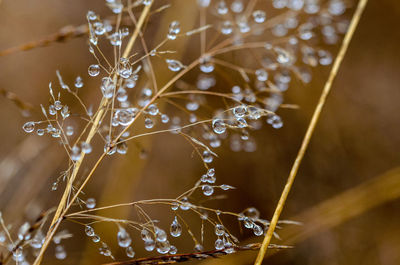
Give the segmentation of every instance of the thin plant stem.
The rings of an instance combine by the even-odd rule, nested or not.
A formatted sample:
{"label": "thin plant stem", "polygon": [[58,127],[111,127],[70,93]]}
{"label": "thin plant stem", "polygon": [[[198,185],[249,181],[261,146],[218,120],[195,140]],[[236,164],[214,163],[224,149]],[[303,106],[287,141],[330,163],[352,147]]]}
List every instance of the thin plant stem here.
{"label": "thin plant stem", "polygon": [[[68,180],[65,190],[55,213],[44,242],[39,254],[32,265],[39,265],[47,248],[50,243],[52,238],[61,222],[63,215],[69,208],[73,203],[79,193],[78,191],[73,198],[73,200],[68,204],[68,199],[72,190],[73,184],[81,165],[84,158],[84,153],[82,152],[79,160],[77,161],[69,179]],[[140,31],[140,29],[143,25],[147,16],[149,13],[151,5],[147,5],[143,10],[136,27],[134,32],[131,37],[123,53],[123,57],[127,57],[131,51],[134,43]],[[96,132],[104,113],[106,110],[105,106],[108,104],[108,100],[103,98],[100,104],[98,112],[91,128],[86,139],[86,143],[90,143]],[[82,189],[84,185],[82,185],[80,190]],[[85,180],[84,184],[88,182]]]}
{"label": "thin plant stem", "polygon": [[291,170],[285,186],[280,198],[267,232],[265,236],[261,247],[256,258],[255,265],[261,265],[273,235],[276,226],[284,206],[289,193],[293,184],[299,168],[312,136],[321,113],[332,86],[334,79],[337,74],[358,24],[362,14],[368,1],[369,0],[360,0],[359,2],[341,46],[330,73],[310,122],[298,153]]}

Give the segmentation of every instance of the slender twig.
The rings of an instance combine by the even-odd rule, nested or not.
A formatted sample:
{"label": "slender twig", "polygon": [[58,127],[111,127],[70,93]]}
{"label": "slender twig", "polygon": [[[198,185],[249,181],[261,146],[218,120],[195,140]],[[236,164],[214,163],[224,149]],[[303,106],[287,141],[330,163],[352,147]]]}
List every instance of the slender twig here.
{"label": "slender twig", "polygon": [[360,0],[359,2],[341,46],[321,95],[301,145],[300,149],[290,172],[289,176],[274,213],[272,220],[262,244],[255,262],[255,265],[261,265],[262,262],[265,255],[281,213],[296,176],[301,163],[308,146],[321,113],[332,86],[335,77],[343,60],[350,43],[366,5],[369,0]]}
{"label": "slender twig", "polygon": [[[51,240],[60,224],[63,217],[68,209],[70,208],[84,186],[88,182],[86,180],[79,190],[72,199],[68,205],[68,201],[73,185],[75,179],[85,156],[84,152],[81,152],[80,159],[77,161],[69,179],[63,195],[58,206],[55,214],[52,221],[44,243],[34,263],[34,265],[40,264],[44,254]],[[127,45],[123,54],[123,57],[127,57],[131,51],[134,43],[139,33],[140,29],[143,25],[147,16],[148,16],[151,6],[151,4],[144,8],[138,22],[136,27]],[[86,139],[86,143],[90,143],[96,132],[104,113],[105,113],[108,100],[103,98],[100,104],[99,109],[97,113],[92,126],[90,130]],[[94,171],[93,169],[87,178],[87,179],[92,175]],[[102,155],[99,160],[100,161],[105,157]]]}

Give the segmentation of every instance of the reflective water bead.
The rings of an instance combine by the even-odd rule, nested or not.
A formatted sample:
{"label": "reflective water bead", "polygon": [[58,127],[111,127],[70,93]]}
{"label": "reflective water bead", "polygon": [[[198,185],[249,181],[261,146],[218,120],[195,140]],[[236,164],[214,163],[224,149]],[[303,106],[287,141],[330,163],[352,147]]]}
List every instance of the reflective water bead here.
{"label": "reflective water bead", "polygon": [[209,151],[205,150],[204,152],[203,150],[202,158],[203,156],[203,161],[206,163],[211,163],[213,161],[213,157],[211,153]]}
{"label": "reflective water bead", "polygon": [[115,88],[115,84],[113,80],[109,77],[103,77],[101,83],[101,89],[102,93],[105,98],[112,98],[114,93]]}
{"label": "reflective water bead", "polygon": [[80,150],[78,146],[73,146],[71,150],[71,154],[70,154],[72,162],[73,161],[78,161],[80,159],[81,155]]}
{"label": "reflective water bead", "polygon": [[190,209],[191,205],[189,202],[188,198],[187,197],[183,197],[181,200],[180,209],[185,211]]}
{"label": "reflective water bead", "polygon": [[329,3],[328,11],[333,15],[340,15],[344,13],[346,9],[346,6],[343,0],[331,0]]}
{"label": "reflective water bead", "polygon": [[200,70],[204,73],[209,73],[213,72],[215,68],[213,63],[211,61],[209,57],[205,57],[207,58],[202,58],[201,61],[200,66]]}
{"label": "reflective water bead", "polygon": [[260,236],[263,235],[264,231],[260,225],[254,224],[252,230],[253,228],[253,232],[256,236]]}
{"label": "reflective water bead", "polygon": [[208,168],[207,174],[208,176],[213,177],[215,174],[215,169],[214,168],[210,168],[209,170]]}
{"label": "reflective water bead", "polygon": [[91,145],[89,144],[91,143],[83,142],[81,143],[81,147],[82,153],[83,151],[86,155],[87,154],[91,153],[92,149]]}
{"label": "reflective water bead", "polygon": [[182,63],[176,60],[172,59],[166,59],[166,63],[168,64],[168,67],[171,71],[176,72],[181,70],[184,66]]}
{"label": "reflective water bead", "polygon": [[119,87],[119,88],[116,94],[117,100],[120,102],[125,102],[127,100],[128,96],[127,92],[123,87]]}
{"label": "reflective water bead", "polygon": [[153,116],[157,115],[159,112],[159,110],[155,104],[151,104],[147,109],[148,113]]}
{"label": "reflective water bead", "polygon": [[210,4],[211,0],[197,0],[197,4],[201,7],[208,7]]}
{"label": "reflective water bead", "polygon": [[27,222],[25,222],[25,223],[21,225],[18,231],[18,239],[22,240],[26,239],[26,240],[30,238],[30,233],[29,235],[28,231],[30,228],[30,224]]}
{"label": "reflective water bead", "polygon": [[120,58],[120,60],[118,66],[118,72],[121,77],[126,79],[130,77],[132,74],[132,67],[128,59],[126,58]]}
{"label": "reflective water bead", "polygon": [[117,238],[118,244],[119,246],[124,248],[128,247],[131,243],[132,242],[131,238],[129,234],[124,228],[120,227],[118,232],[117,234]]}
{"label": "reflective water bead", "polygon": [[70,116],[69,107],[66,105],[64,105],[61,111],[61,115],[63,118],[64,119],[68,118]]}
{"label": "reflective water bead", "polygon": [[90,76],[94,77],[98,75],[99,75],[100,71],[100,66],[96,64],[92,64],[94,65],[90,65],[88,69],[88,72]]}
{"label": "reflective water bead", "polygon": [[85,232],[87,236],[91,237],[95,235],[94,229],[89,225],[86,225],[85,228]]}
{"label": "reflective water bead", "polygon": [[136,111],[133,110],[135,109],[130,108],[128,109],[117,110],[115,113],[116,120],[118,121],[120,125],[125,126],[127,126],[132,123],[136,115]]}
{"label": "reflective water bead", "polygon": [[74,132],[74,130],[73,126],[67,126],[66,129],[66,135],[68,136],[72,136]]}
{"label": "reflective water bead", "polygon": [[179,237],[182,233],[182,227],[179,223],[176,216],[175,216],[173,221],[170,226],[170,234],[174,237]]}
{"label": "reflective water bead", "polygon": [[259,218],[260,217],[260,213],[257,209],[253,207],[250,207],[246,209],[241,213],[245,216],[254,220]]}
{"label": "reflective water bead", "polygon": [[167,254],[169,252],[170,248],[170,243],[167,241],[161,241],[163,242],[157,241],[156,245],[157,247],[157,252],[161,254]]}
{"label": "reflective water bead", "polygon": [[227,14],[228,13],[228,9],[226,4],[224,0],[223,0],[219,1],[219,2],[217,6],[217,10],[218,14],[223,15]]}
{"label": "reflective water bead", "polygon": [[163,229],[157,228],[155,230],[156,241],[163,242],[167,240],[167,236],[166,232]]}
{"label": "reflective water bead", "polygon": [[224,243],[222,239],[218,238],[215,242],[215,248],[216,250],[220,250],[224,249]]}
{"label": "reflective water bead", "polygon": [[214,190],[215,189],[211,186],[209,185],[203,185],[202,188],[203,194],[207,196],[211,196],[213,194]]}
{"label": "reflective water bead", "polygon": [[226,127],[224,122],[220,119],[214,119],[212,122],[213,131],[218,134],[222,134],[226,131]]}
{"label": "reflective water bead", "polygon": [[232,33],[233,31],[233,26],[231,22],[229,21],[224,21],[221,26],[221,33],[225,35],[228,35]]}
{"label": "reflective water bead", "polygon": [[127,143],[125,142],[121,142],[123,143],[119,143],[117,146],[117,151],[118,153],[123,155],[127,153],[128,147]]}
{"label": "reflective water bead", "polygon": [[92,236],[92,240],[95,244],[96,243],[100,241],[100,237],[99,236],[95,234],[96,235]]}
{"label": "reflective water bead", "polygon": [[89,10],[87,13],[87,19],[90,21],[96,20],[97,19],[97,15],[93,11]]}
{"label": "reflective water bead", "polygon": [[54,107],[57,111],[61,110],[62,106],[63,107],[60,101],[58,100],[57,99],[54,103]]}
{"label": "reflective water bead", "polygon": [[77,77],[74,84],[76,88],[80,88],[83,87],[83,82],[81,77],[79,76],[77,76]]}
{"label": "reflective water bead", "polygon": [[230,9],[231,7],[232,12],[236,13],[240,13],[242,12],[244,8],[243,1],[241,0],[234,0],[232,3]]}
{"label": "reflective water bead", "polygon": [[272,115],[267,119],[267,123],[271,125],[272,125],[273,128],[278,129],[283,127],[283,122],[279,116],[277,115]]}
{"label": "reflective water bead", "polygon": [[266,17],[266,15],[264,11],[260,10],[255,10],[257,11],[254,11],[252,15],[253,15],[253,18],[256,23],[263,23],[265,21]]}
{"label": "reflective water bead", "polygon": [[93,198],[88,198],[85,203],[86,203],[86,207],[89,209],[93,209],[96,205],[96,200]]}
{"label": "reflective water bead", "polygon": [[57,111],[54,105],[50,105],[49,107],[49,111],[48,109],[50,115],[54,115],[58,112]]}
{"label": "reflective water bead", "polygon": [[43,136],[45,131],[43,130],[45,129],[38,129],[36,132],[38,136]]}
{"label": "reflective water bead", "polygon": [[151,4],[153,1],[154,0],[143,0],[143,5],[147,6]]}
{"label": "reflective water bead", "polygon": [[153,128],[154,124],[155,123],[151,120],[153,119],[147,118],[145,118],[144,124],[147,129],[149,129]]}
{"label": "reflective water bead", "polygon": [[224,252],[228,254],[231,254],[235,252],[235,250],[232,243],[228,241],[227,240],[224,244],[224,248],[225,248]]}
{"label": "reflective water bead", "polygon": [[173,21],[169,26],[169,31],[167,37],[172,40],[176,39],[177,35],[178,33],[179,35],[180,29],[180,23],[177,21]]}
{"label": "reflective water bead", "polygon": [[288,0],[287,7],[293,10],[297,11],[302,9],[304,5],[304,0],[290,0],[289,2]]}
{"label": "reflective water bead", "polygon": [[141,237],[143,241],[151,241],[153,240],[151,235],[150,231],[145,228],[143,228],[141,232]]}
{"label": "reflective water bead", "polygon": [[108,36],[109,42],[110,40],[111,45],[116,46],[121,46],[122,42],[122,37],[120,32],[115,32],[111,34]]}
{"label": "reflective water bead", "polygon": [[319,61],[319,63],[322,65],[330,65],[332,62],[332,55],[327,51],[323,50],[319,50],[318,52],[319,58],[320,56]]}
{"label": "reflective water bead", "polygon": [[245,116],[247,111],[247,106],[245,105],[241,105],[236,107],[233,109],[233,114],[234,114],[236,118],[241,118]]}
{"label": "reflective water bead", "polygon": [[179,204],[177,202],[173,202],[171,205],[171,209],[175,211],[179,209]]}
{"label": "reflective water bead", "polygon": [[105,27],[104,27],[103,23],[98,21],[99,22],[95,22],[93,25],[95,34],[100,36],[104,34],[106,31]]}
{"label": "reflective water bead", "polygon": [[57,245],[55,248],[55,257],[60,260],[62,260],[66,258],[67,256],[67,254],[64,247],[61,245]]}
{"label": "reflective water bead", "polygon": [[23,130],[27,133],[30,133],[34,131],[35,127],[35,123],[33,122],[27,122],[22,126]]}
{"label": "reflective water bead", "polygon": [[220,187],[221,189],[227,191],[225,190],[234,189],[234,187],[226,184],[222,184]]}
{"label": "reflective water bead", "polygon": [[177,249],[175,246],[171,245],[170,247],[169,254],[173,255],[177,253],[178,250]]}
{"label": "reflective water bead", "polygon": [[258,81],[263,82],[267,81],[268,77],[268,72],[263,69],[259,69],[255,71],[256,76]]}
{"label": "reflective water bead", "polygon": [[200,244],[197,243],[194,247],[194,249],[196,252],[200,252],[204,251],[204,247]]}
{"label": "reflective water bead", "polygon": [[161,122],[164,123],[168,123],[169,121],[169,117],[167,116],[169,115],[163,114],[161,116]]}
{"label": "reflective water bead", "polygon": [[43,244],[45,239],[44,240],[44,236],[41,230],[39,230],[32,239],[30,243],[30,246],[35,249],[39,249],[41,248]]}
{"label": "reflective water bead", "polygon": [[281,64],[286,64],[290,62],[291,56],[289,52],[284,49],[283,49],[279,47],[275,47],[274,50],[276,52],[277,56],[277,62]]}
{"label": "reflective water bead", "polygon": [[217,236],[221,236],[225,234],[225,230],[223,225],[221,224],[216,224],[215,229],[215,233]]}
{"label": "reflective water bead", "polygon": [[132,247],[130,246],[129,245],[126,249],[126,254],[129,258],[133,258],[135,255],[135,253]]}

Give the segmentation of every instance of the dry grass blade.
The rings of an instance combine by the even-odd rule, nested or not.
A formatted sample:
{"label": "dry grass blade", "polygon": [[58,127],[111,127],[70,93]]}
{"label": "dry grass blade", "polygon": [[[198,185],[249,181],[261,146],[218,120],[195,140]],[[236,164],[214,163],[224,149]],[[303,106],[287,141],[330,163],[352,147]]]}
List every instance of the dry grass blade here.
{"label": "dry grass blade", "polygon": [[[190,253],[171,255],[167,255],[156,257],[143,258],[126,261],[120,262],[109,263],[105,265],[133,265],[156,264],[173,264],[181,262],[184,262],[192,260],[201,260],[209,258],[217,258],[221,256],[228,255],[224,250],[213,250],[211,251],[207,251],[194,253]],[[236,246],[234,251],[239,251],[258,250],[262,244],[258,243],[253,243],[255,244],[250,244],[246,246]],[[291,248],[290,246],[270,245],[269,248],[282,249]]]}
{"label": "dry grass blade", "polygon": [[360,0],[357,7],[342,44],[334,63],[315,110],[302,142],[300,149],[291,170],[287,181],[276,208],[274,214],[260,250],[255,263],[256,265],[260,265],[265,255],[273,235],[275,228],[288,196],[307,148],[323,108],[332,86],[334,79],[337,74],[358,24],[362,14],[368,1],[369,0]]}

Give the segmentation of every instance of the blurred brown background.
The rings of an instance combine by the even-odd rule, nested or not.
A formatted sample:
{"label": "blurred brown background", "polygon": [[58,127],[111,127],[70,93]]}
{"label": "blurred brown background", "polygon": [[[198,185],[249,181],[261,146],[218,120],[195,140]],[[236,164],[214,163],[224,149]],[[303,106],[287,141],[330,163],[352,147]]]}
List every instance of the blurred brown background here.
{"label": "blurred brown background", "polygon": [[[310,208],[379,176],[392,169],[400,166],[400,86],[400,30],[400,2],[396,0],[383,0],[369,2],[349,49],[304,160],[282,216],[285,220],[300,215]],[[327,75],[327,69],[318,69],[311,85],[293,87],[286,93],[286,102],[299,104],[300,110],[280,110],[286,126],[278,131],[267,127],[255,133],[258,143],[258,151],[251,153],[225,151],[228,145],[217,152],[222,157],[214,162],[220,183],[225,183],[238,187],[227,199],[215,202],[213,206],[238,212],[249,206],[257,207],[267,220],[271,217]],[[65,157],[56,155],[62,148],[46,137],[26,136],[21,127],[26,120],[11,101],[1,96],[0,101],[1,140],[0,155],[0,178],[10,176],[6,185],[0,185],[0,208],[7,222],[21,222],[23,218],[31,218],[41,210],[53,205],[58,192],[51,193],[51,184],[64,168]],[[387,202],[381,203],[329,228],[313,233],[299,241],[294,249],[282,251],[267,260],[264,264],[371,264],[400,265],[400,199],[390,198]],[[198,160],[190,158],[192,148],[177,136],[169,135],[145,139],[143,145],[147,153],[147,160],[140,159],[137,147],[126,158],[112,159],[98,171],[87,192],[101,203],[107,204],[141,199],[173,197],[192,185],[203,171]],[[80,74],[88,84],[87,67],[93,60],[87,50],[86,38],[82,37],[46,47],[0,57],[0,89],[11,91],[34,106],[33,117],[39,119],[39,105],[48,102],[48,81],[56,81],[55,70],[59,69],[69,83]],[[56,0],[27,1],[21,0],[3,0],[0,4],[0,50],[43,38],[67,25],[79,25],[84,23],[87,10],[92,9],[102,14],[108,14],[102,1]],[[67,228],[76,235],[66,243],[69,257],[59,264],[95,264],[107,260],[98,255],[92,242],[87,242],[87,251],[81,251],[85,239],[81,227],[72,226]],[[218,264],[251,264],[254,253],[249,261],[221,259]],[[346,200],[336,206],[352,210],[362,206],[362,199],[346,208]],[[155,209],[150,211],[156,220],[164,218],[166,211]],[[82,88],[83,97],[88,103],[100,94],[92,94]],[[165,16],[173,17],[190,9],[167,11]],[[386,193],[385,186],[368,195],[373,202],[377,192]],[[115,235],[114,231],[104,231],[111,239]],[[133,244],[142,246],[138,236]],[[178,242],[177,247],[192,243]],[[332,216],[346,215],[339,211]],[[138,255],[145,254],[137,247]],[[390,184],[387,188],[400,189]],[[56,263],[49,257],[48,264]],[[193,4],[186,1],[187,9]],[[317,224],[319,216],[314,216]],[[81,242],[74,246],[71,242]]]}

